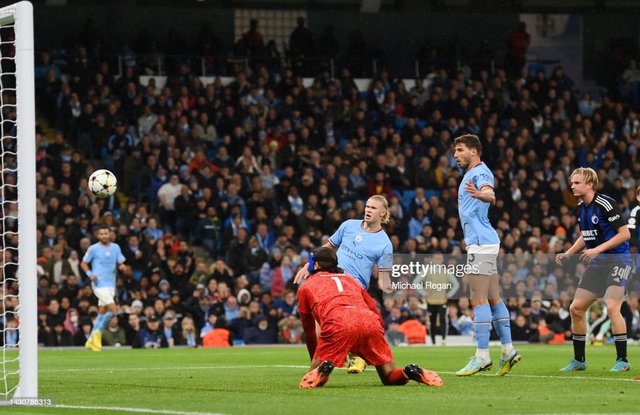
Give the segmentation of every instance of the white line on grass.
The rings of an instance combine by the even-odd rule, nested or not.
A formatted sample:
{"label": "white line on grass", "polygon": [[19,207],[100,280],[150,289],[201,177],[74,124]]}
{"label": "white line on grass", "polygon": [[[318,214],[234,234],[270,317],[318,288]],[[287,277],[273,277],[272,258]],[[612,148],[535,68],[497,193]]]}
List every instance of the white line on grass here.
{"label": "white line on grass", "polygon": [[152,413],[151,414],[181,415],[224,415],[219,413],[199,412],[192,412],[168,410],[163,410],[144,408],[113,407],[103,406],[95,406],[73,405],[65,405],[57,404],[52,407],[57,408],[73,409],[88,410],[97,410],[121,412]]}
{"label": "white line on grass", "polygon": [[236,369],[259,368],[285,368],[308,369],[310,365],[214,365],[210,366],[177,366],[155,367],[141,367],[119,368],[98,368],[98,367],[58,369],[41,369],[40,372],[99,372],[122,371],[158,370],[199,370],[222,369]]}
{"label": "white line on grass", "polygon": [[[308,369],[309,365],[214,365],[210,366],[178,366],[156,367],[143,367],[121,368],[81,368],[59,369],[43,369],[39,372],[104,372],[127,371],[156,370],[205,370],[228,369],[276,368],[293,369]],[[618,378],[596,377],[589,376],[579,377],[556,375],[539,375],[517,374],[508,374],[507,377],[520,378],[547,379],[578,380],[609,381],[618,382],[633,382],[634,380],[630,378]],[[439,374],[453,375],[457,372],[438,371]],[[495,375],[487,374],[479,374],[478,376],[482,376],[495,377]],[[345,368],[335,368],[339,370]]]}
{"label": "white line on grass", "polygon": [[[508,374],[507,377],[520,378],[528,378],[551,379],[574,380],[585,380],[606,381],[610,381],[633,382],[635,379],[627,378],[617,378],[595,377],[588,376],[580,377],[576,377],[556,375],[538,375],[516,374]],[[457,372],[448,372],[444,371],[436,373],[441,374],[455,375]],[[481,374],[475,376],[492,377],[496,377],[495,375],[489,374]]]}

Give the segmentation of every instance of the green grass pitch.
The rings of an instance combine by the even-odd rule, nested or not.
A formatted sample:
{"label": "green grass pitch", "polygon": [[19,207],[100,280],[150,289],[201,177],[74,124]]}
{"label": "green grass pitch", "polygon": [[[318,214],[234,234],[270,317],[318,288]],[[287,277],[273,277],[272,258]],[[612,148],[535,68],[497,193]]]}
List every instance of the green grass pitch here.
{"label": "green grass pitch", "polygon": [[518,347],[524,358],[507,377],[494,377],[499,357],[497,347],[491,347],[495,366],[491,373],[458,379],[453,373],[464,365],[474,350],[468,347],[427,347],[394,348],[394,355],[399,366],[414,362],[440,373],[445,383],[443,388],[430,388],[413,382],[403,387],[383,387],[373,367],[360,375],[348,375],[343,369],[336,369],[325,387],[314,390],[298,390],[298,382],[307,371],[308,357],[305,347],[277,347],[214,349],[109,350],[97,353],[82,350],[62,351],[41,350],[39,355],[40,377],[40,397],[53,399],[55,404],[70,406],[58,408],[30,407],[0,407],[0,414],[118,414],[125,413],[204,414],[363,414],[518,413],[637,413],[640,409],[640,383],[632,379],[640,374],[640,355],[638,345],[629,345],[632,372],[614,374],[609,372],[614,362],[615,350],[613,346],[587,347],[588,371],[576,373],[562,373],[557,370],[567,363],[572,354],[571,346],[546,346],[528,345]]}

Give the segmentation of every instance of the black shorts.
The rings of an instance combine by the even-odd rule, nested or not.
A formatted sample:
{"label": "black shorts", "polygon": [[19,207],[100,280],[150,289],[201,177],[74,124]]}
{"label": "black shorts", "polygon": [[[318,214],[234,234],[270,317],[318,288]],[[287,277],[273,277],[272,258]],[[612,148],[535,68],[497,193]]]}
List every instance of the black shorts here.
{"label": "black shorts", "polygon": [[608,287],[613,286],[626,288],[630,278],[632,267],[624,262],[611,263],[611,264],[591,266],[587,267],[584,274],[578,284],[578,288],[582,288],[595,294],[599,297],[603,297]]}

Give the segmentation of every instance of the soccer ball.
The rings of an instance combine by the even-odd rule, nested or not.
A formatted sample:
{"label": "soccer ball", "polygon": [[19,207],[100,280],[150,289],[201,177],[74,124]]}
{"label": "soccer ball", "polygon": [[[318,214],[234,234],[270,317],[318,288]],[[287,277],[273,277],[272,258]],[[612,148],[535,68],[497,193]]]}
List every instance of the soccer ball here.
{"label": "soccer ball", "polygon": [[117,180],[115,175],[111,171],[104,169],[100,169],[93,172],[89,179],[88,184],[89,188],[94,195],[99,198],[107,198],[111,196],[116,192],[117,188]]}

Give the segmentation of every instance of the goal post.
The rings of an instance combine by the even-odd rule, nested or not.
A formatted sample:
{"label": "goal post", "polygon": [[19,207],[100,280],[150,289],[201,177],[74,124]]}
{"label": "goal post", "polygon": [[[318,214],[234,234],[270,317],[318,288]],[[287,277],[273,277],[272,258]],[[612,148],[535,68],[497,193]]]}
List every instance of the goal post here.
{"label": "goal post", "polygon": [[[6,324],[8,312],[12,312],[19,325],[17,382],[8,383],[7,379],[11,374],[7,368],[6,360],[13,358],[6,346],[7,327],[3,327],[3,368],[4,389],[0,399],[7,400],[13,398],[38,397],[37,288],[36,177],[35,100],[33,10],[32,4],[26,0],[0,9],[0,93],[2,97],[0,104],[2,143],[1,149],[2,220],[2,270],[10,261],[14,266],[17,253],[17,276],[12,278],[18,285],[18,305],[11,311],[2,306],[2,321]],[[7,293],[8,275],[3,271],[2,297],[6,307],[8,297],[15,297],[15,292]],[[8,185],[17,188],[17,201],[6,198]],[[15,246],[7,245],[7,241],[17,235],[18,239],[17,252]],[[16,183],[6,183],[6,174],[17,175]],[[7,229],[6,221],[17,220],[17,229]],[[17,160],[16,166],[7,166],[7,156]],[[15,143],[8,150],[4,142]],[[7,255],[7,250],[12,250],[11,255]],[[12,208],[7,204],[15,204]]]}

